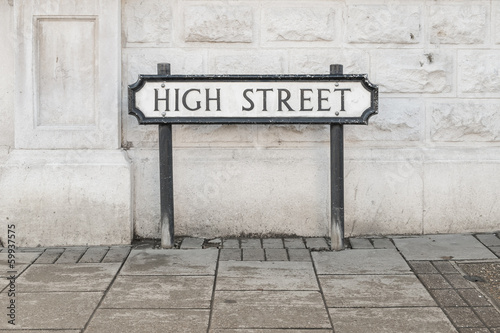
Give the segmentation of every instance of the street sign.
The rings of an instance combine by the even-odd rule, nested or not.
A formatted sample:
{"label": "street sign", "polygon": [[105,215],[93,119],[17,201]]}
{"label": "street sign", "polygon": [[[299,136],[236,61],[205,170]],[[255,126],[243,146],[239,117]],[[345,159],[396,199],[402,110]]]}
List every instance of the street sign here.
{"label": "street sign", "polygon": [[288,124],[296,123],[301,124],[367,124],[369,117],[378,112],[378,88],[369,82],[366,75],[331,75],[214,75],[210,76],[140,75],[137,82],[129,86],[129,113],[137,117],[140,124],[219,124],[223,123]]}
{"label": "street sign", "polygon": [[331,248],[337,250],[344,250],[344,167],[343,124],[368,124],[368,118],[378,112],[378,88],[369,82],[366,75],[343,75],[343,66],[336,64],[330,65],[330,75],[200,75],[192,76],[170,75],[170,63],[158,63],[158,75],[139,75],[139,79],[129,87],[128,101],[129,113],[137,118],[140,124],[159,124],[159,156],[161,219],[161,248],[169,248],[174,246],[174,218],[172,124],[330,124],[330,142],[331,224],[330,228]]}

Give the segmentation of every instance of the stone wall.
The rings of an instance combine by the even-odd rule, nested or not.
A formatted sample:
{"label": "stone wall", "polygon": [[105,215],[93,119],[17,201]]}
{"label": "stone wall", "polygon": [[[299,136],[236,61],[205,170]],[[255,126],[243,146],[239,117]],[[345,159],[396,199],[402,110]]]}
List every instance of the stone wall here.
{"label": "stone wall", "polygon": [[[169,62],[174,74],[327,74],[330,64],[344,64],[344,73],[365,73],[380,88],[380,109],[367,126],[345,126],[345,235],[405,234],[496,231],[500,220],[500,72],[500,2],[487,0],[459,1],[413,1],[365,0],[312,1],[308,0],[272,1],[122,0],[120,12],[114,12],[119,6],[101,12],[100,23],[121,14],[121,29],[111,27],[109,31],[121,44],[121,64],[105,64],[122,68],[121,80],[108,82],[112,89],[121,90],[121,132],[116,133],[127,159],[119,165],[130,170],[129,207],[121,200],[117,207],[130,209],[135,237],[159,237],[158,135],[156,126],[139,126],[135,118],[127,114],[127,85],[135,82],[138,74],[156,74],[156,63]],[[272,234],[327,235],[330,221],[329,172],[329,130],[327,126],[293,125],[209,125],[174,126],[174,177],[176,233],[204,237],[246,234]],[[25,111],[14,108],[12,83],[3,80],[0,93],[1,130],[0,141],[0,163],[12,166],[20,149],[47,149],[47,144],[14,123],[14,115]],[[15,46],[0,51],[2,73],[13,79],[12,67],[24,35],[16,32],[14,21],[25,9],[27,0],[1,0],[2,43]],[[86,147],[67,140],[70,149],[116,149],[99,143],[113,141],[104,134]],[[42,0],[57,13],[60,1]],[[85,215],[80,205],[66,205],[67,209]],[[119,227],[120,221],[106,228],[104,221],[100,229],[109,231]],[[119,180],[110,176],[107,186],[113,187]],[[117,221],[125,217],[115,214],[106,218]],[[13,212],[0,212],[0,221]],[[16,211],[21,222],[27,217]],[[103,195],[103,203],[112,201]],[[48,223],[41,217],[38,224]]]}

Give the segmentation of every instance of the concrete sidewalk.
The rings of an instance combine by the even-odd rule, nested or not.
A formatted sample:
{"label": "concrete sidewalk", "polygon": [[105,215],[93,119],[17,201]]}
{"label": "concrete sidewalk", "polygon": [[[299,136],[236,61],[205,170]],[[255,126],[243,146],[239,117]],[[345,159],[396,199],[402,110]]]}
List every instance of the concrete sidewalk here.
{"label": "concrete sidewalk", "polygon": [[[494,281],[492,294],[481,285],[489,282],[465,272],[474,265],[500,265],[500,240],[496,234],[444,235],[380,238],[351,238],[349,249],[339,252],[323,251],[328,245],[325,238],[228,239],[208,241],[186,237],[179,245],[180,249],[165,250],[157,249],[157,242],[145,242],[132,246],[100,247],[36,248],[16,249],[14,269],[8,267],[8,254],[5,249],[0,254],[4,288],[0,296],[4,315],[0,316],[0,332],[60,333],[187,332],[233,333],[268,332],[324,333],[329,332],[500,332],[500,315]],[[15,280],[8,280],[12,270],[18,273]]]}

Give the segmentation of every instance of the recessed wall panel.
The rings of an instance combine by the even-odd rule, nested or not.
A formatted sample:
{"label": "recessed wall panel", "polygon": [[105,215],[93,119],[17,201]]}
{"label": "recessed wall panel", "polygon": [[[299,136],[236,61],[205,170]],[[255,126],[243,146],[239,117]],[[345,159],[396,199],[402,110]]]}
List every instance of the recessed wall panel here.
{"label": "recessed wall panel", "polygon": [[58,17],[42,18],[38,17],[36,21],[37,60],[36,67],[36,83],[37,95],[35,101],[35,118],[36,126],[93,126],[96,122],[95,90],[97,73],[96,60],[97,51],[96,42],[96,31],[97,21],[95,17]]}

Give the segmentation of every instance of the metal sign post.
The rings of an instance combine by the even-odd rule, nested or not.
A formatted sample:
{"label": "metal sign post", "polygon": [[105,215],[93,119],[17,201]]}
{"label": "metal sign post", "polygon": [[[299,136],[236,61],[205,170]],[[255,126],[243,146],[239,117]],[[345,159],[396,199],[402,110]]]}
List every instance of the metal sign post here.
{"label": "metal sign post", "polygon": [[344,248],[344,185],[343,124],[367,124],[370,117],[378,112],[378,88],[369,82],[366,75],[343,75],[342,65],[331,65],[330,75],[201,75],[187,76],[170,74],[170,64],[158,64],[158,75],[140,75],[136,83],[129,86],[129,113],[137,118],[140,124],[159,124],[160,183],[161,191],[161,247],[170,249],[174,244],[174,204],[173,191],[172,124],[329,124],[331,137],[330,149],[331,159],[331,222],[330,233],[333,250],[340,250]]}

